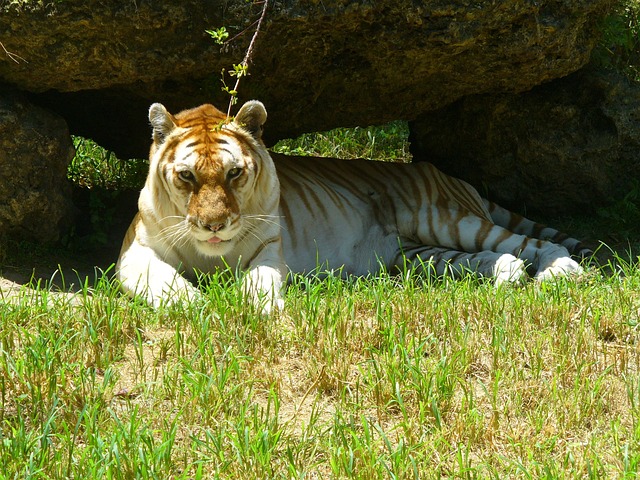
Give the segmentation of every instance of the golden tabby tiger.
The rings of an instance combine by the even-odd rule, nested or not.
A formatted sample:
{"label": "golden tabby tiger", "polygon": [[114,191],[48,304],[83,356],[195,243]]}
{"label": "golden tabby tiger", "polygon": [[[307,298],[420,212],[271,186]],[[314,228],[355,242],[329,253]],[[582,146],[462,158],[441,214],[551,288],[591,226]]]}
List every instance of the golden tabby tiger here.
{"label": "golden tabby tiger", "polygon": [[125,236],[116,271],[125,292],[140,295],[155,305],[197,295],[195,287],[187,280],[195,271],[208,272],[227,265],[247,272],[243,282],[247,295],[266,312],[282,305],[283,281],[287,272],[310,272],[319,267],[360,276],[379,269],[381,264],[391,271],[409,266],[439,274],[473,271],[480,276],[494,277],[497,283],[522,281],[529,266],[539,280],[583,271],[568,253],[586,254],[580,242],[510,212],[482,198],[469,184],[445,175],[428,163],[400,164],[355,160],[281,156],[269,153],[260,138],[267,115],[263,104],[257,101],[246,102],[233,121],[210,104],[172,115],[159,103],[150,107],[149,117],[153,130],[149,173],[139,199],[139,211]]}

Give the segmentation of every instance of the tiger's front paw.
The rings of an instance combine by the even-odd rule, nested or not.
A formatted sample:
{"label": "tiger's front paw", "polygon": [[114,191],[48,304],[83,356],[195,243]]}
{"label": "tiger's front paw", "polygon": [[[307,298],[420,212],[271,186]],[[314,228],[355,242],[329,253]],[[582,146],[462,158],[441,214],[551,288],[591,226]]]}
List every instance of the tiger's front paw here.
{"label": "tiger's front paw", "polygon": [[495,264],[493,270],[496,286],[507,283],[514,283],[518,284],[523,283],[527,276],[525,265],[523,261],[510,254],[502,254]]}
{"label": "tiger's front paw", "polygon": [[243,286],[245,297],[249,299],[254,306],[264,315],[270,314],[277,310],[284,310],[284,300],[281,295],[282,283],[282,277],[278,270],[268,266],[260,266],[251,270],[244,279]]}
{"label": "tiger's front paw", "polygon": [[[150,290],[150,295],[148,301],[156,308],[162,305],[168,306],[183,303],[192,303],[202,298],[202,293],[188,281],[178,276],[171,284],[166,284],[153,290]],[[156,293],[160,290],[160,294]]]}

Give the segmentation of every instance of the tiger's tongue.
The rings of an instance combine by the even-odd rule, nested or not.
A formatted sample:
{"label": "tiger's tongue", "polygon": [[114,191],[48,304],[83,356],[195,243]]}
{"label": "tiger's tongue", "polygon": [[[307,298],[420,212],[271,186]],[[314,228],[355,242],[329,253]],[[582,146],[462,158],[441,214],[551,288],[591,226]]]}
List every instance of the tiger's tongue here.
{"label": "tiger's tongue", "polygon": [[216,236],[214,236],[207,240],[208,243],[210,243],[214,244],[219,243],[223,240]]}

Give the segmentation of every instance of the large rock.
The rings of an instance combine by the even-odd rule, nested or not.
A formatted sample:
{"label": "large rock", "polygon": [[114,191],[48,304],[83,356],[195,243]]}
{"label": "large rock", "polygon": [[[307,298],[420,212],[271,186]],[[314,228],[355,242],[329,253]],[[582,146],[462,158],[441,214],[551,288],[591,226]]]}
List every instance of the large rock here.
{"label": "large rock", "polygon": [[552,215],[590,212],[625,195],[634,180],[640,179],[640,89],[618,73],[587,70],[536,88],[524,94],[499,94],[470,96],[442,109],[425,114],[410,124],[412,153],[416,159],[431,161],[449,174],[465,179],[496,201],[516,209]]}
{"label": "large rock", "polygon": [[[270,140],[341,126],[366,125],[397,119],[413,119],[420,113],[439,108],[468,95],[489,92],[521,92],[546,81],[569,74],[584,65],[597,38],[597,27],[613,0],[507,0],[498,2],[383,0],[373,2],[336,0],[273,0],[257,42],[249,76],[241,83],[240,98],[261,98],[271,114],[266,134]],[[260,16],[261,3],[242,0],[155,0],[139,1],[67,0],[63,2],[7,2],[0,4],[0,80],[41,95],[36,99],[59,111],[68,121],[72,131],[92,137],[123,156],[146,156],[149,139],[145,112],[151,102],[161,101],[174,111],[208,101],[224,108],[228,100],[220,88],[220,70],[241,62],[253,31],[252,23]],[[224,49],[215,44],[204,30],[224,26],[234,35],[241,34]]]}
{"label": "large rock", "polygon": [[5,91],[0,96],[0,237],[27,239],[43,243],[56,241],[68,225],[72,218],[71,189],[66,177],[68,165],[75,153],[66,123],[58,116],[31,104],[20,97]]}

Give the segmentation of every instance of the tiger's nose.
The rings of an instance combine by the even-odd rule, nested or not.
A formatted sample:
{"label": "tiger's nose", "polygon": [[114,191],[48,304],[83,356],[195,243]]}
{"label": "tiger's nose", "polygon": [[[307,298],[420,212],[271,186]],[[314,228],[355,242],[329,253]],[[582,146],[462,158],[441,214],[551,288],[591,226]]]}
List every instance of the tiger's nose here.
{"label": "tiger's nose", "polygon": [[195,216],[189,215],[187,217],[187,221],[197,228],[204,229],[208,230],[215,233],[225,228],[228,222],[213,222],[209,223]]}
{"label": "tiger's nose", "polygon": [[186,220],[198,228],[208,230],[213,233],[221,232],[221,230],[228,229],[232,227],[237,224],[240,219],[240,215],[234,215],[230,216],[225,219],[205,219],[199,218],[195,216],[188,215]]}
{"label": "tiger's nose", "polygon": [[215,233],[223,229],[226,225],[223,223],[217,223],[213,224],[206,224],[202,225],[202,227],[209,230],[214,233]]}

